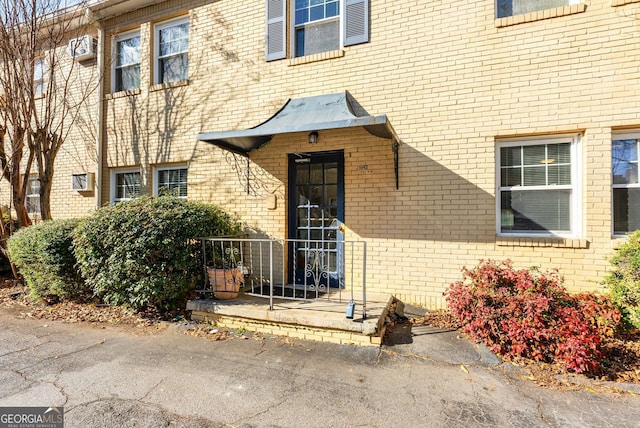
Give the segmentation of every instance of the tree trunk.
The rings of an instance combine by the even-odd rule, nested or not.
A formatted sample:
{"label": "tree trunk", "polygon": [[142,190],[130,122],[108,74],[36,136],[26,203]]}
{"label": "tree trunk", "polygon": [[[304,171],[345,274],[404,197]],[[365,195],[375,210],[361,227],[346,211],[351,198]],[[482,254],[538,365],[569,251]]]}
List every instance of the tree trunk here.
{"label": "tree trunk", "polygon": [[12,232],[12,226],[10,222],[10,225],[8,227],[4,220],[4,212],[0,211],[0,233],[2,237],[2,241],[0,246],[0,250],[7,259],[10,265],[14,279],[18,280],[18,274],[17,269],[15,265],[9,256],[8,252],[7,243],[8,238]]}
{"label": "tree trunk", "polygon": [[52,220],[50,199],[51,197],[52,182],[51,177],[52,174],[49,169],[45,169],[45,173],[40,179],[40,211],[42,220]]}
{"label": "tree trunk", "polygon": [[13,205],[16,212],[16,218],[20,227],[28,226],[32,224],[25,205],[28,180],[33,159],[33,154],[30,154],[26,164],[24,173],[22,176],[20,169],[23,157],[24,143],[24,132],[20,131],[15,131],[14,140],[12,144],[11,165],[10,181],[12,193]]}

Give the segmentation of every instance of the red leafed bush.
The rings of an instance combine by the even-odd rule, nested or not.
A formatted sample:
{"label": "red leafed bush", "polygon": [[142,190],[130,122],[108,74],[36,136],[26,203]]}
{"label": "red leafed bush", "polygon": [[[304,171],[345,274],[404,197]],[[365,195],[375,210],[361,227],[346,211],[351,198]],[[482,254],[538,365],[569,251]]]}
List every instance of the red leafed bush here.
{"label": "red leafed bush", "polygon": [[590,294],[571,295],[565,289],[557,271],[546,273],[525,269],[515,270],[509,260],[501,262],[483,261],[473,269],[463,269],[463,280],[451,284],[445,295],[451,312],[463,323],[465,332],[474,340],[484,343],[494,352],[508,359],[522,357],[544,362],[562,364],[568,371],[596,374],[599,370],[603,356],[600,346],[603,337],[614,335],[620,320],[620,315],[607,297]]}

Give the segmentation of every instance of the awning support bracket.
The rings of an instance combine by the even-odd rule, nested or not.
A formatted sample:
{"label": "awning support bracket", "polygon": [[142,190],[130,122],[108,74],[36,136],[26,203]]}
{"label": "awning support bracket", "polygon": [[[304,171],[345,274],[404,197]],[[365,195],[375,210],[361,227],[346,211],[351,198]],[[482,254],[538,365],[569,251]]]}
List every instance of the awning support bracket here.
{"label": "awning support bracket", "polygon": [[399,144],[396,138],[392,138],[392,150],[394,154],[394,164],[395,178],[396,190],[399,190]]}

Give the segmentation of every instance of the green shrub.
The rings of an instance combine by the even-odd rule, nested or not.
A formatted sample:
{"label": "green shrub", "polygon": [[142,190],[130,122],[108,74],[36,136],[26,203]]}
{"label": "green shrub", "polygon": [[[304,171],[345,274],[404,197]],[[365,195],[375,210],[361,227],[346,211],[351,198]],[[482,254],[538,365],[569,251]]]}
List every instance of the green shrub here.
{"label": "green shrub", "polygon": [[73,232],[79,221],[75,220],[50,220],[28,227],[22,228],[13,234],[8,243],[9,255],[26,281],[32,295],[38,298],[47,300],[68,299],[82,299],[90,295],[90,290],[85,284],[75,267],[76,261],[73,251]]}
{"label": "green shrub", "polygon": [[605,285],[609,288],[612,300],[621,311],[625,322],[629,326],[640,328],[640,231],[637,231],[628,237],[628,239],[616,252],[610,261],[613,265],[613,269],[605,279]]}
{"label": "green shrub", "polygon": [[209,236],[238,234],[240,230],[240,225],[218,207],[171,197],[147,197],[132,201],[121,202],[112,207],[105,207],[98,210],[78,227],[75,240],[75,252],[82,274],[95,293],[110,304],[128,306],[138,310],[151,305],[163,310],[172,309],[185,298],[194,285],[197,276],[202,274],[200,251],[201,246],[195,238]]}

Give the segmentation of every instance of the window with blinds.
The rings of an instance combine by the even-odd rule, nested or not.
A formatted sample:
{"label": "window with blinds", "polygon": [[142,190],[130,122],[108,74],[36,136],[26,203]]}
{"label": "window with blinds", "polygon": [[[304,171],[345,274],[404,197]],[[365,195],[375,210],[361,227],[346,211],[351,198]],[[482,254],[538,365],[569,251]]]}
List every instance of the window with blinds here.
{"label": "window with blinds", "polygon": [[156,186],[154,194],[160,196],[173,196],[183,198],[187,197],[187,167],[173,167],[167,168],[160,168],[156,169]]}
{"label": "window with blinds", "polygon": [[576,230],[574,215],[577,211],[575,190],[576,186],[574,152],[575,142],[571,139],[548,141],[534,140],[530,142],[516,142],[501,146],[498,150],[499,164],[499,233],[538,234],[558,235],[573,234]]}
{"label": "window with blinds", "polygon": [[114,204],[122,201],[135,199],[141,196],[141,174],[139,170],[130,170],[112,171],[111,181],[112,189],[112,195],[111,200]]}
{"label": "window with blinds", "polygon": [[40,181],[38,177],[34,175],[29,177],[27,184],[27,188],[25,196],[25,202],[27,213],[31,215],[36,215],[40,213]]}
{"label": "window with blinds", "polygon": [[622,235],[640,229],[640,184],[638,180],[638,168],[640,133],[614,135],[612,142],[612,155],[613,231],[613,235]]}

